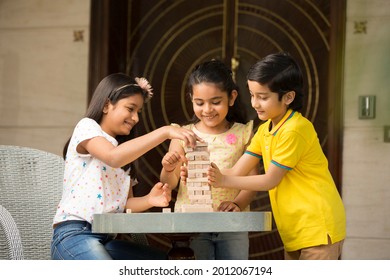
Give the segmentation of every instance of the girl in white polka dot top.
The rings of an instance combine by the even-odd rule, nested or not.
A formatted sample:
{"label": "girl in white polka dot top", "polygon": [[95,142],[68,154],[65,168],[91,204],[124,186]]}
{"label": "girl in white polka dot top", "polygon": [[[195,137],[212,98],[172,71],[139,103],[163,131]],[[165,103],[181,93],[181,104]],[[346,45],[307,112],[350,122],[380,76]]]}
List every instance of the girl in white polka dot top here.
{"label": "girl in white polka dot top", "polygon": [[153,187],[149,194],[142,197],[133,197],[130,169],[132,162],[167,139],[178,139],[185,142],[189,146],[195,146],[197,138],[192,130],[170,126],[161,127],[140,137],[134,138],[134,126],[139,122],[139,115],[144,105],[152,96],[152,89],[148,81],[144,78],[133,78],[120,73],[106,76],[96,88],[85,117],[78,122],[71,137],[64,148],[65,167],[62,198],[58,206],[53,222],[52,259],[166,259],[166,254],[150,247],[137,244],[123,240],[115,240],[112,235],[91,233],[93,214],[110,213],[122,213],[126,209],[130,209],[134,212],[141,212],[155,206],[163,207],[167,206],[171,198],[171,191],[167,185],[160,182]]}

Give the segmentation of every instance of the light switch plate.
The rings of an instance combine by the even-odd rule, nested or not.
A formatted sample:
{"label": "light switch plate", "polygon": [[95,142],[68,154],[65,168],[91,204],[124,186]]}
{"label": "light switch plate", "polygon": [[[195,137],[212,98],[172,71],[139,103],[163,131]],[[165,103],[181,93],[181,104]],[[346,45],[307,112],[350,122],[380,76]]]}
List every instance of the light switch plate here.
{"label": "light switch plate", "polygon": [[375,110],[376,96],[359,96],[359,119],[374,119],[375,117]]}

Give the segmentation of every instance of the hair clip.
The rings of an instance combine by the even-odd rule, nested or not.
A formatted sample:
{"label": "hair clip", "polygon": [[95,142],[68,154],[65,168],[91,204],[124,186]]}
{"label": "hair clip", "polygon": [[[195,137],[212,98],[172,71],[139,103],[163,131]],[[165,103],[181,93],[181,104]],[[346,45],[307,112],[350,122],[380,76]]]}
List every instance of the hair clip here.
{"label": "hair clip", "polygon": [[143,91],[147,92],[147,97],[145,101],[146,102],[148,102],[153,96],[153,89],[149,82],[146,78],[142,77],[136,77],[135,79],[136,83],[140,86]]}

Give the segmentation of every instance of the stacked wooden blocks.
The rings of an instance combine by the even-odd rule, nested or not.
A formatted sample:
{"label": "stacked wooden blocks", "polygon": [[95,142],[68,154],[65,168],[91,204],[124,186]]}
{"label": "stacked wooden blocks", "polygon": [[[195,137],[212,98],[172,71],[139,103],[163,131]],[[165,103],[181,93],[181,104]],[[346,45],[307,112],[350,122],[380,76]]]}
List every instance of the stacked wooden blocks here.
{"label": "stacked wooden blocks", "polygon": [[207,169],[210,163],[210,156],[208,151],[208,147],[207,143],[202,142],[198,142],[195,148],[185,148],[186,156],[188,162],[187,167],[188,171],[188,175],[186,184],[187,188],[188,196],[190,200],[190,204],[183,204],[179,210],[179,212],[213,212],[212,202],[212,198],[211,189],[208,183],[207,176]]}

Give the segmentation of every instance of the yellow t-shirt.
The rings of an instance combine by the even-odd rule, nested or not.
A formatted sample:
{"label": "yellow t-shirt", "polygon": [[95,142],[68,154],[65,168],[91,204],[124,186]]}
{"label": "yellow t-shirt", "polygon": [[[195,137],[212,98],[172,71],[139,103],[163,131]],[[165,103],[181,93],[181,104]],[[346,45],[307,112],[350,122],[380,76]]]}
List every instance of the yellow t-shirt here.
{"label": "yellow t-shirt", "polygon": [[[210,162],[215,162],[220,169],[231,168],[244,152],[246,147],[249,143],[251,137],[253,126],[253,121],[251,121],[246,124],[234,123],[228,131],[220,134],[208,134],[198,131],[193,124],[185,126],[184,127],[192,130],[208,144],[208,149],[210,153]],[[222,201],[233,201],[240,191],[239,189],[215,188],[211,188],[213,203],[213,208],[215,212]],[[190,204],[186,186],[181,183],[180,184],[175,205],[175,210],[180,208],[182,204]],[[242,211],[249,211],[249,205],[248,207]]]}
{"label": "yellow t-shirt", "polygon": [[305,118],[298,112],[289,110],[282,120],[269,132],[270,120],[260,126],[247,149],[246,153],[262,158],[266,173],[271,163],[288,170],[279,185],[269,191],[270,200],[275,221],[286,250],[292,251],[328,243],[327,235],[329,235],[333,243],[343,240],[346,235],[346,220],[344,207],[340,196],[328,168],[328,162],[323,152],[314,128],[311,122]]}

